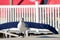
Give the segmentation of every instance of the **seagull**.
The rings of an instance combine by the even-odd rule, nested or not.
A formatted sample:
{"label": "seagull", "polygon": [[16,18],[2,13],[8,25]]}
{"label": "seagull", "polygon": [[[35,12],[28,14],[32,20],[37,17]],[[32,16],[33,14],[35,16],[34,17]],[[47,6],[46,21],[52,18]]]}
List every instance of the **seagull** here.
{"label": "seagull", "polygon": [[24,22],[24,18],[21,18],[21,19],[17,26],[19,30],[23,33],[24,33],[24,36],[26,36],[26,31],[28,30],[28,26],[27,28],[26,25]]}

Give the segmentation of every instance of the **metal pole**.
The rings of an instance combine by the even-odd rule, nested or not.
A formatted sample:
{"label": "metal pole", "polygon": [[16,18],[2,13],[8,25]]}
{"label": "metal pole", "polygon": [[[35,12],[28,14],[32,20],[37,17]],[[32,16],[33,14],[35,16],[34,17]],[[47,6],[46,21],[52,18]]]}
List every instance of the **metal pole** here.
{"label": "metal pole", "polygon": [[13,5],[13,0],[10,0],[10,5]]}
{"label": "metal pole", "polygon": [[[9,19],[10,21],[9,22],[13,21],[13,8],[8,9],[10,10],[10,13],[9,16],[10,14]],[[13,4],[13,0],[10,0],[10,6],[12,7]]]}
{"label": "metal pole", "polygon": [[36,20],[37,24],[39,21],[39,17],[38,6],[38,4],[39,6],[38,1],[35,2],[36,10]]}

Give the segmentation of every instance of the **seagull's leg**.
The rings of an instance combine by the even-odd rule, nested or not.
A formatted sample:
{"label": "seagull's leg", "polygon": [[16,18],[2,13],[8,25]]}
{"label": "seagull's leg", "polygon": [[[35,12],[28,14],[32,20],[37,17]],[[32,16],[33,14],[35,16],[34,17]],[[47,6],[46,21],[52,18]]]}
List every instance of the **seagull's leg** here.
{"label": "seagull's leg", "polygon": [[26,30],[25,35],[27,38],[28,36],[28,31],[30,30]]}
{"label": "seagull's leg", "polygon": [[7,34],[8,31],[6,29],[5,34],[6,39],[8,35]]}
{"label": "seagull's leg", "polygon": [[24,34],[22,36],[24,39],[25,36],[25,32],[20,32]]}

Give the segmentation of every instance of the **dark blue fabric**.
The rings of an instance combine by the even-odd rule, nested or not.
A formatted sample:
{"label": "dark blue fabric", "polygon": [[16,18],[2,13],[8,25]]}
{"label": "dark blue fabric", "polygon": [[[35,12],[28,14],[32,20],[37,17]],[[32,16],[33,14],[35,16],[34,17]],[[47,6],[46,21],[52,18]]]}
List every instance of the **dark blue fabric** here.
{"label": "dark blue fabric", "polygon": [[43,29],[47,29],[49,25],[47,24],[38,23],[30,22],[25,22],[26,26],[27,24],[29,28],[34,28]]}
{"label": "dark blue fabric", "polygon": [[[55,28],[54,28],[51,26],[47,24],[38,23],[30,22],[24,22],[27,26],[29,28],[34,28],[43,29],[47,29],[54,33],[54,34],[58,34],[58,33]],[[0,24],[0,30],[4,29],[13,28],[17,28],[17,26],[18,22],[10,22],[8,23]]]}
{"label": "dark blue fabric", "polygon": [[10,22],[8,23],[0,24],[0,30],[10,28],[17,28],[17,26],[18,22]]}

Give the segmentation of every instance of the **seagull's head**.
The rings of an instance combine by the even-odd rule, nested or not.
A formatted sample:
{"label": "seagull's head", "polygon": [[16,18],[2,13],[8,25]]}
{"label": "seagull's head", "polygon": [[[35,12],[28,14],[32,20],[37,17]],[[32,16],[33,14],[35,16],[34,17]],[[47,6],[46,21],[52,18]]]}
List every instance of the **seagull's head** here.
{"label": "seagull's head", "polygon": [[24,22],[24,18],[22,18],[21,17],[20,22]]}

